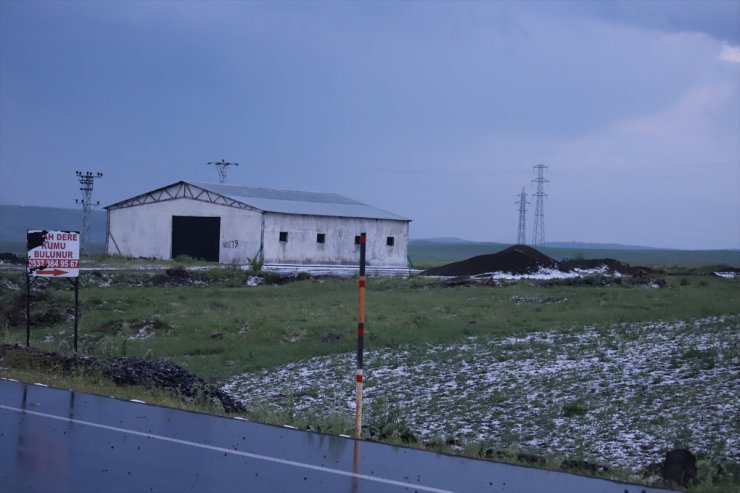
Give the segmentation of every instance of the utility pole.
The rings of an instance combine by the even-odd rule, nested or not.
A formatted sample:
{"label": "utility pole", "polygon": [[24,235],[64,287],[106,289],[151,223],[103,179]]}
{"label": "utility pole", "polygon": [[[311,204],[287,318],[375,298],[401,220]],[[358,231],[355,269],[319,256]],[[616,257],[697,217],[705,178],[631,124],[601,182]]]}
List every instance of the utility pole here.
{"label": "utility pole", "polygon": [[80,189],[82,192],[82,199],[76,199],[76,203],[81,204],[83,213],[83,233],[81,239],[81,254],[86,254],[88,247],[91,222],[91,210],[93,206],[99,205],[99,202],[92,203],[92,193],[94,185],[94,180],[98,178],[102,178],[103,174],[99,172],[94,173],[89,171],[85,172],[75,171],[81,185]]}
{"label": "utility pole", "polygon": [[549,167],[539,164],[533,167],[537,172],[537,178],[531,181],[537,184],[537,192],[533,195],[536,197],[535,206],[535,216],[533,240],[533,244],[537,246],[543,246],[545,242],[544,209],[544,199],[546,195],[544,192],[544,183],[548,183],[550,181],[544,178],[544,171]]}
{"label": "utility pole", "polygon": [[209,162],[207,164],[216,166],[218,171],[220,180],[219,183],[223,184],[226,180],[226,168],[229,166],[238,166],[238,163],[226,162],[223,158],[221,161]]}
{"label": "utility pole", "polygon": [[514,203],[519,204],[519,218],[518,225],[517,244],[526,244],[526,205],[531,203],[526,200],[527,195],[523,186],[521,192],[519,196],[519,201]]}

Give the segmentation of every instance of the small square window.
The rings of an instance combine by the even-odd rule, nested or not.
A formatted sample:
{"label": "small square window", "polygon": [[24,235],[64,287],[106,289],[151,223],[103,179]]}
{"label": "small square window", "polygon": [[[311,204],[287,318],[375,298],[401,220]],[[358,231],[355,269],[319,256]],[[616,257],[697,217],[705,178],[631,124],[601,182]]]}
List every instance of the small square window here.
{"label": "small square window", "polygon": [[389,246],[394,246],[394,237],[390,236],[388,236],[386,241],[386,245]]}
{"label": "small square window", "polygon": [[360,236],[358,235],[356,235],[354,240],[354,244],[356,245],[360,245]]}
{"label": "small square window", "polygon": [[316,242],[322,244],[326,243],[325,242],[325,234],[323,233],[318,233],[316,237]]}
{"label": "small square window", "polygon": [[288,232],[281,231],[279,234],[279,241],[282,242],[287,242],[288,240]]}

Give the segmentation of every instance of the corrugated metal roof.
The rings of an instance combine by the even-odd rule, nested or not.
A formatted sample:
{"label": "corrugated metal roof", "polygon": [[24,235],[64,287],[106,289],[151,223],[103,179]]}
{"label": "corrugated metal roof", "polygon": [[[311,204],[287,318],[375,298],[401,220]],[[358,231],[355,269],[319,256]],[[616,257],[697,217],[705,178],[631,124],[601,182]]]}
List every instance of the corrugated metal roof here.
{"label": "corrugated metal roof", "polygon": [[334,193],[323,193],[302,191],[280,190],[232,185],[191,182],[186,182],[193,185],[240,202],[264,211],[279,213],[378,219],[409,221],[409,219]]}

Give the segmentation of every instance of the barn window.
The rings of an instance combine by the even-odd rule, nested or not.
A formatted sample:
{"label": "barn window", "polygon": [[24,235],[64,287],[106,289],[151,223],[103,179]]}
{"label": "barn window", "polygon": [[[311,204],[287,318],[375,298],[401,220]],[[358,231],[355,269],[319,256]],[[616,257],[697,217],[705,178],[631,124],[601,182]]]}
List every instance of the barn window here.
{"label": "barn window", "polygon": [[323,233],[318,233],[316,237],[316,242],[322,244],[326,243],[325,242],[325,234]]}
{"label": "barn window", "polygon": [[287,242],[288,240],[288,232],[282,231],[279,234],[279,241],[282,242]]}
{"label": "barn window", "polygon": [[354,240],[354,244],[356,245],[360,245],[360,236],[358,235],[356,235]]}
{"label": "barn window", "polygon": [[392,236],[388,236],[386,241],[386,245],[389,246],[394,246],[394,237]]}

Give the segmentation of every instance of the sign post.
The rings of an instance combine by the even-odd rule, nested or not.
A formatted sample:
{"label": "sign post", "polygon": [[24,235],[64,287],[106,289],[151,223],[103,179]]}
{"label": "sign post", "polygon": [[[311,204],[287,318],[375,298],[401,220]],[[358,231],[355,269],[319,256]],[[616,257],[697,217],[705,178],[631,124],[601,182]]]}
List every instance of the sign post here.
{"label": "sign post", "polygon": [[27,301],[26,312],[27,324],[26,345],[30,347],[30,290],[33,283],[39,277],[55,278],[59,277],[68,278],[75,288],[75,315],[74,338],[74,351],[77,352],[79,303],[79,263],[80,233],[76,231],[27,230],[27,267],[26,271],[27,289]]}
{"label": "sign post", "polygon": [[27,230],[28,264],[29,274],[35,277],[64,277],[75,278],[79,276],[79,257],[80,233],[73,231],[63,231]]}

